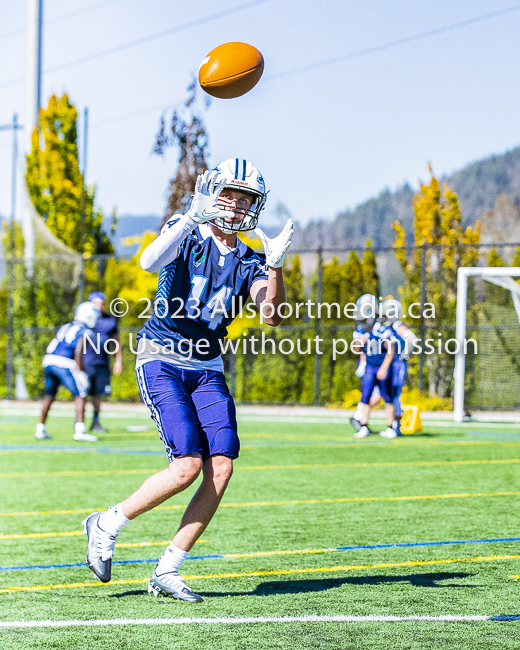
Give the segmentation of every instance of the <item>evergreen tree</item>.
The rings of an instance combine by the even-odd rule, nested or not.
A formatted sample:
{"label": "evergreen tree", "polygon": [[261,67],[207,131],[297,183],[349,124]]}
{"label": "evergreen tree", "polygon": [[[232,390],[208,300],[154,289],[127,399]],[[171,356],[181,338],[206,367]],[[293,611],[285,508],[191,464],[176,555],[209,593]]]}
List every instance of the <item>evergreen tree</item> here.
{"label": "evergreen tree", "polygon": [[361,269],[363,281],[363,293],[369,293],[378,297],[380,292],[379,277],[377,269],[377,259],[375,254],[371,248],[371,241],[367,239],[366,247],[361,264]]}
{"label": "evergreen tree", "polygon": [[[454,334],[440,328],[455,325],[457,273],[458,266],[475,266],[478,261],[478,249],[471,244],[479,244],[480,222],[463,230],[460,209],[457,194],[445,184],[442,190],[430,167],[431,177],[429,185],[421,184],[421,190],[415,195],[413,204],[414,212],[413,230],[415,246],[426,249],[416,248],[410,255],[404,247],[406,242],[406,232],[399,222],[394,223],[396,255],[405,276],[405,282],[399,290],[405,312],[411,303],[419,303],[421,296],[421,274],[423,259],[425,264],[426,286],[426,302],[434,304],[436,317],[427,318],[427,337],[436,338],[439,331],[448,339]],[[453,356],[445,354],[432,354],[427,356],[429,393],[445,397],[451,389]]]}
{"label": "evergreen tree", "polygon": [[[40,111],[39,128],[34,130],[32,137],[32,147],[27,159],[26,179],[29,192],[37,211],[44,220],[51,232],[70,248],[76,251],[81,251],[81,220],[82,210],[83,176],[79,169],[77,137],[77,112],[66,94],[59,99],[53,94],[46,108]],[[114,252],[112,245],[102,226],[103,216],[102,212],[94,207],[95,197],[95,186],[88,186],[86,190],[85,217],[85,236],[84,249],[87,256],[94,254],[108,254]]]}
{"label": "evergreen tree", "polygon": [[168,202],[165,215],[161,223],[160,229],[173,214],[186,212],[189,207],[197,176],[207,170],[206,158],[208,153],[208,138],[202,118],[196,101],[197,85],[194,79],[188,88],[188,97],[180,111],[175,110],[172,116],[168,134],[164,115],[161,117],[159,130],[153,152],[158,155],[163,155],[166,149],[171,146],[178,146],[179,150],[178,169],[170,182]]}

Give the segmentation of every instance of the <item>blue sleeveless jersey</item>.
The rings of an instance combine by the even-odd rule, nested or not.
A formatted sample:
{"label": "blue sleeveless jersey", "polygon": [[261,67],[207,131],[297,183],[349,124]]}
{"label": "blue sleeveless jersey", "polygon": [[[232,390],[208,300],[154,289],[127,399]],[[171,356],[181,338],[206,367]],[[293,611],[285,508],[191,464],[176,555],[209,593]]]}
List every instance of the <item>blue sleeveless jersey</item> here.
{"label": "blue sleeveless jersey", "polygon": [[358,338],[358,334],[363,334],[368,340],[363,349],[366,354],[367,365],[380,367],[386,355],[386,347],[383,341],[387,340],[394,344],[395,340],[393,331],[381,323],[376,321],[370,330],[366,332],[361,325],[358,325],[354,333],[354,338]]}
{"label": "blue sleeveless jersey", "polygon": [[47,354],[51,354],[71,359],[73,358],[78,339],[88,333],[94,341],[94,334],[85,324],[75,321],[64,325],[58,331],[55,337],[48,346],[46,350]]}
{"label": "blue sleeveless jersey", "polygon": [[[212,360],[221,354],[220,341],[227,335],[227,326],[233,321],[247,301],[252,284],[258,280],[267,279],[267,268],[264,255],[258,254],[238,239],[236,249],[222,254],[208,226],[195,228],[181,243],[179,254],[175,260],[162,268],[160,272],[153,316],[149,318],[138,334],[137,341],[144,336],[164,346],[169,346],[176,352],[186,355],[188,351],[188,344],[183,343],[178,347],[180,341],[188,341],[192,344],[190,349],[192,357],[202,360]],[[208,346],[199,345],[199,352],[194,347],[197,341],[207,340]]]}

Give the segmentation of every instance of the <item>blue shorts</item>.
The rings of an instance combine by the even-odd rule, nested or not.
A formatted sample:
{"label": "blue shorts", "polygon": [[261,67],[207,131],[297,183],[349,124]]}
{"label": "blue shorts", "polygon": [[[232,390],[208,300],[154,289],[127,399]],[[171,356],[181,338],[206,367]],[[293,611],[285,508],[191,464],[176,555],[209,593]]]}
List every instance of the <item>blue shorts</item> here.
{"label": "blue shorts", "polygon": [[110,378],[111,374],[109,366],[99,365],[86,365],[85,370],[90,382],[88,391],[88,395],[93,396],[107,396],[111,394]]}
{"label": "blue shorts", "polygon": [[367,365],[363,376],[361,380],[361,403],[365,404],[369,404],[370,398],[375,387],[379,388],[380,394],[386,404],[392,404],[393,400],[393,395],[394,389],[392,385],[392,367],[390,367],[386,380],[379,380],[376,376],[380,366],[375,366]]}
{"label": "blue shorts", "polygon": [[51,365],[50,365],[45,368],[45,395],[48,396],[55,397],[57,393],[58,389],[61,383],[75,398],[79,396],[80,392],[73,375],[70,369]]}
{"label": "blue shorts", "polygon": [[403,413],[401,401],[401,394],[406,381],[407,373],[407,361],[400,359],[396,359],[392,364],[393,400],[395,408],[395,417],[401,417]]}
{"label": "blue shorts", "polygon": [[199,453],[204,461],[214,455],[223,455],[233,459],[238,457],[240,446],[237,430],[236,413],[234,402],[222,373],[213,371],[183,370],[170,363],[157,360],[149,362],[137,369],[137,380],[142,399],[149,408],[165,447],[169,462],[180,456]]}

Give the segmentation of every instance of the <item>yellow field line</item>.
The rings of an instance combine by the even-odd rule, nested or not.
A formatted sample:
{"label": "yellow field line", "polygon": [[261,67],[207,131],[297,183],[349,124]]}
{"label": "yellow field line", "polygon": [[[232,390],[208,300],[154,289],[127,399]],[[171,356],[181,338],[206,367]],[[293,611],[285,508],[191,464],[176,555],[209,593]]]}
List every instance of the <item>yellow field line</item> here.
{"label": "yellow field line", "polygon": [[[51,532],[24,534],[12,534],[0,535],[0,540],[24,539],[37,538],[70,537],[68,536],[80,536],[84,533],[81,531]],[[171,539],[166,541],[152,542],[122,543],[117,543],[116,546],[120,548],[129,547],[127,548],[136,547],[161,546],[170,543]],[[194,543],[205,543],[209,541],[206,539],[199,539]]]}
{"label": "yellow field line", "polygon": [[25,535],[0,535],[0,540],[5,539],[27,539],[35,537],[76,537],[76,535],[83,535],[83,531],[79,530],[74,530],[61,533],[28,533]]}
{"label": "yellow field line", "polygon": [[[155,542],[149,542],[127,543],[117,543],[115,547],[122,548],[140,547],[161,546],[167,545],[172,541],[170,540]],[[206,543],[210,540],[204,539],[200,539],[195,542],[197,544]]]}
{"label": "yellow field line", "polygon": [[[404,467],[449,466],[461,465],[466,466],[492,464],[520,464],[520,459],[486,459],[482,460],[425,461],[393,462],[369,462],[302,464],[280,465],[236,466],[234,471],[273,471],[303,469],[357,468],[381,468]],[[150,468],[148,469],[115,470],[74,471],[9,473],[0,474],[0,478],[22,478],[45,477],[71,477],[82,476],[150,474],[159,471],[164,468]]]}
{"label": "yellow field line", "polygon": [[82,471],[68,471],[46,472],[31,472],[9,473],[0,474],[0,479],[23,478],[50,477],[65,477],[88,476],[124,475],[147,474],[151,474],[159,471],[164,468],[137,469],[125,470],[104,470]]}
{"label": "yellow field line", "polygon": [[[388,568],[397,568],[446,564],[481,562],[513,560],[520,559],[520,555],[495,555],[464,558],[410,561],[386,563],[309,568],[229,573],[197,575],[188,575],[184,576],[186,580],[195,580],[218,579],[250,577],[277,576],[299,574],[357,571]],[[144,584],[148,582],[149,578],[126,580],[115,580],[108,583],[90,582],[48,585],[24,586],[19,586],[0,589],[0,593],[22,592],[57,589],[110,586],[115,585]]]}
{"label": "yellow field line", "polygon": [[33,538],[63,537],[74,536],[78,536],[82,535],[82,530],[78,531],[56,532],[39,533],[23,534],[12,534],[0,535],[0,540],[22,539]]}
{"label": "yellow field line", "polygon": [[333,552],[337,552],[337,549],[333,548],[322,548],[320,549],[285,550],[281,550],[257,552],[242,553],[224,554],[224,557],[231,559],[253,557],[264,557],[288,555],[307,554],[320,554]]}
{"label": "yellow field line", "polygon": [[[294,500],[249,502],[237,503],[221,503],[219,507],[224,508],[261,507],[270,506],[303,505],[360,502],[401,501],[410,501],[457,498],[474,498],[485,497],[516,496],[520,495],[520,491],[505,491],[501,492],[477,493],[437,494],[439,495],[421,495],[378,497],[355,497],[320,499]],[[66,510],[15,512],[0,513],[0,517],[31,516],[38,516],[91,513],[96,510],[92,508],[85,509]],[[185,504],[177,504],[166,506],[158,506],[153,510],[183,510],[188,506]]]}

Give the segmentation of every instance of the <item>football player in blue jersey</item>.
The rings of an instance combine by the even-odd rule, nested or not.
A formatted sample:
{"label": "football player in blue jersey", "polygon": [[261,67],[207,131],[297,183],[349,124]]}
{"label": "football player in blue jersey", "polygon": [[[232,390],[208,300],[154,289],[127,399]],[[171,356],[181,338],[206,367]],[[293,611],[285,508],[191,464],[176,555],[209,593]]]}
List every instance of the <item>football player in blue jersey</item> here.
{"label": "football player in blue jersey", "polygon": [[418,339],[411,329],[402,321],[402,304],[396,299],[390,298],[383,301],[381,305],[381,311],[382,321],[384,325],[392,329],[393,333],[397,343],[397,350],[392,363],[392,379],[394,411],[395,409],[394,420],[391,431],[388,429],[380,434],[388,438],[393,438],[401,435],[400,422],[403,412],[401,398],[402,391],[406,381],[407,373],[407,362],[416,342]]}
{"label": "football player in blue jersey", "polygon": [[[177,532],[152,574],[147,591],[191,602],[199,602],[203,599],[191,590],[179,574],[179,569],[196,541],[210,522],[220,502],[233,471],[233,461],[239,453],[235,406],[224,377],[221,346],[227,328],[250,295],[268,324],[276,327],[282,320],[277,308],[286,300],[282,267],[294,233],[291,220],[277,237],[270,239],[256,225],[266,200],[265,183],[259,171],[248,161],[232,158],[198,177],[191,206],[185,215],[175,214],[165,225],[159,237],[146,248],[141,257],[142,268],[151,272],[160,271],[154,313],[139,333],[136,366],[138,385],[144,402],[148,405],[166,450],[169,467],[149,477],[139,489],[122,502],[101,513],[92,513],[83,523],[88,539],[87,563],[103,583],[111,579],[111,560],[118,532],[133,519],[186,489],[202,473],[202,481],[184,514]],[[238,233],[255,229],[264,246],[265,255],[259,255],[237,238]]]}
{"label": "football player in blue jersey", "polygon": [[52,438],[46,431],[45,423],[51,406],[61,383],[75,398],[76,419],[73,437],[76,441],[96,442],[98,437],[86,433],[86,427],[84,422],[85,400],[89,384],[88,378],[84,370],[83,359],[84,337],[88,335],[93,336],[91,328],[95,327],[100,313],[96,306],[89,302],[83,302],[76,308],[73,322],[63,325],[57,332],[55,337],[48,346],[42,364],[45,370],[45,393],[40,420],[36,427],[35,438],[39,440]]}
{"label": "football player in blue jersey", "polygon": [[113,372],[116,376],[121,374],[123,368],[122,363],[123,356],[119,338],[117,319],[111,314],[103,311],[105,296],[102,291],[93,291],[88,298],[100,311],[100,316],[93,331],[94,335],[94,346],[87,342],[84,358],[85,371],[89,379],[89,389],[88,394],[91,398],[93,409],[93,419],[89,431],[103,432],[107,431],[99,422],[99,417],[101,406],[101,398],[109,396],[111,391],[110,381],[111,373],[109,356],[104,348],[104,344],[107,340],[111,339],[117,342],[117,346],[115,350],[115,361],[113,367]]}
{"label": "football player in blue jersey", "polygon": [[354,316],[358,324],[354,333],[354,339],[362,345],[362,350],[356,375],[361,378],[361,394],[359,420],[361,426],[358,431],[354,434],[354,438],[364,438],[369,436],[371,432],[368,426],[371,405],[370,400],[376,387],[379,391],[380,395],[385,401],[387,428],[381,435],[385,434],[392,426],[394,418],[394,413],[392,379],[392,362],[395,355],[395,340],[390,329],[376,320],[379,305],[376,297],[370,294],[365,294],[358,299]]}

